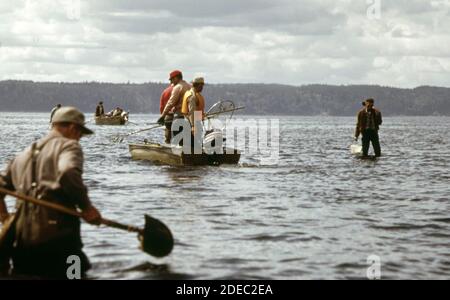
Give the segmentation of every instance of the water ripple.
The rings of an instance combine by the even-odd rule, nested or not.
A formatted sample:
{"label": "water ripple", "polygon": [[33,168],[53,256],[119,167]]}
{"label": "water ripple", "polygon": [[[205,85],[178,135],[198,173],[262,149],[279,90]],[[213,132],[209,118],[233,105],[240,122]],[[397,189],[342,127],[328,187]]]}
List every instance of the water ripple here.
{"label": "water ripple", "polygon": [[[97,134],[81,141],[86,159],[84,177],[92,199],[105,217],[142,227],[147,213],[165,222],[173,232],[177,244],[169,258],[157,259],[140,252],[137,236],[109,228],[82,225],[84,248],[94,266],[88,275],[93,279],[364,279],[368,268],[367,257],[374,255],[380,258],[383,279],[448,279],[450,274],[449,233],[450,190],[448,185],[450,177],[450,118],[428,118],[386,117],[380,133],[383,155],[380,159],[363,160],[353,157],[349,150],[355,119],[342,117],[283,117],[281,124],[280,156],[277,165],[263,165],[262,156],[243,154],[239,166],[201,167],[174,167],[131,160],[127,143],[147,139],[162,141],[164,132],[158,129],[131,136],[121,144],[113,143],[111,137],[136,130],[142,126],[92,126]],[[1,128],[0,155],[3,169],[15,153],[46,133],[48,129],[48,114],[3,113]],[[144,124],[158,116],[134,115],[133,122]]]}

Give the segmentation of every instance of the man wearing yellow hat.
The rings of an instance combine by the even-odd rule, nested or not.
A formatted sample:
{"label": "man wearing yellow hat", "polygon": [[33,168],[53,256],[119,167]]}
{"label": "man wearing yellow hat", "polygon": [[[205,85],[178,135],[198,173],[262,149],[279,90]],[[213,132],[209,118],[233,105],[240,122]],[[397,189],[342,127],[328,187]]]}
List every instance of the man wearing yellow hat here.
{"label": "man wearing yellow hat", "polygon": [[203,89],[205,83],[203,77],[196,77],[192,82],[192,88],[184,94],[181,110],[183,114],[189,121],[191,125],[193,134],[196,130],[196,124],[194,116],[195,116],[195,112],[200,112],[199,116],[201,117],[200,121],[203,120],[205,113],[205,101],[203,96],[201,93]]}
{"label": "man wearing yellow hat", "polygon": [[[205,83],[203,77],[196,77],[192,82],[192,88],[184,94],[181,108],[181,112],[189,122],[191,130],[191,134],[190,135],[191,139],[190,144],[195,153],[201,153],[201,145],[203,124],[202,123],[205,113],[205,101],[203,96],[201,93],[203,89]],[[197,150],[193,149],[197,147]]]}
{"label": "man wearing yellow hat", "polygon": [[[0,176],[0,187],[25,195],[62,205],[72,209],[80,208],[84,220],[93,224],[100,224],[101,215],[91,202],[82,178],[83,166],[83,154],[79,141],[82,136],[93,134],[91,130],[85,127],[85,117],[79,110],[73,107],[61,107],[54,115],[52,121],[52,128],[48,135],[34,143],[14,159]],[[90,268],[89,261],[82,251],[82,245],[80,230],[80,222],[78,218],[60,213],[56,211],[26,202],[18,201],[17,205],[15,225],[11,227],[14,231],[14,241],[11,256],[14,267],[13,272],[18,274],[31,275],[54,278],[65,278],[68,266],[67,261],[69,256],[77,255],[81,262],[81,273]],[[8,213],[4,200],[5,195],[0,193],[0,222],[5,222],[8,218]]]}

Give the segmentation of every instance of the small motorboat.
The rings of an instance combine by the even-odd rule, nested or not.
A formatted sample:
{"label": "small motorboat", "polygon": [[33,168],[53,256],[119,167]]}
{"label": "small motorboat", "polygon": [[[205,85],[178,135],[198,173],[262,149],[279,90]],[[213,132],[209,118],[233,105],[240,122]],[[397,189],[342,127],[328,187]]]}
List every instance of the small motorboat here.
{"label": "small motorboat", "polygon": [[[185,153],[182,146],[171,144],[161,144],[145,140],[143,143],[135,143],[129,144],[129,150],[133,160],[146,160],[158,163],[177,166],[183,166],[188,165],[193,166],[210,165],[233,164],[238,164],[241,154],[239,150],[226,146],[222,130],[209,128],[203,138],[202,154],[197,154]],[[226,100],[220,101],[213,105],[207,113],[205,119],[209,120],[224,114],[231,113],[230,120],[234,112],[245,107],[236,107],[232,101]]]}
{"label": "small motorboat", "polygon": [[105,116],[99,116],[95,117],[95,124],[98,125],[125,125],[128,121],[128,114],[125,115],[113,116],[109,116],[103,115]]}
{"label": "small motorboat", "polygon": [[203,150],[202,154],[189,154],[183,153],[183,146],[166,144],[164,145],[157,143],[146,141],[143,143],[139,143],[129,144],[129,150],[133,160],[148,160],[153,162],[176,166],[181,166],[188,165],[193,166],[210,165],[233,164],[238,164],[241,155],[238,150],[230,148],[223,148],[223,153],[207,153],[208,151]]}

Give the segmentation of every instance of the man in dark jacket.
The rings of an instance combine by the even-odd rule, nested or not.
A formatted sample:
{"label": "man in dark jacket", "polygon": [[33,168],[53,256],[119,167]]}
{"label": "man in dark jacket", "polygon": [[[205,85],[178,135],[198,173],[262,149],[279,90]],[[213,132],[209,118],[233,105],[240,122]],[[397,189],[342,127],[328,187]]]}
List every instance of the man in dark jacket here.
{"label": "man in dark jacket", "polygon": [[[84,219],[90,223],[99,224],[102,216],[92,204],[89,198],[82,178],[83,166],[83,154],[79,141],[81,136],[94,133],[85,126],[84,115],[77,109],[73,107],[63,107],[56,112],[52,121],[52,129],[49,134],[18,155],[9,165],[4,173],[0,174],[0,186],[18,193],[62,205],[68,208],[81,210]],[[81,264],[80,274],[90,268],[89,261],[82,251],[83,246],[80,233],[80,222],[78,218],[71,216],[27,202],[17,201],[16,220],[15,225],[11,227],[14,232],[14,241],[11,252],[14,274],[27,275],[52,278],[66,278],[67,271],[69,266],[67,261],[69,257],[74,255],[79,257]],[[8,218],[8,213],[4,200],[5,195],[0,192],[0,222],[5,222]]]}
{"label": "man in dark jacket", "polygon": [[380,111],[374,108],[374,99],[370,98],[365,101],[366,106],[361,110],[359,112],[357,116],[357,123],[355,133],[355,139],[358,139],[359,135],[362,134],[362,146],[363,156],[367,156],[371,142],[374,149],[375,155],[377,157],[381,156],[381,149],[379,141],[379,137],[378,133],[379,127],[382,123],[382,116]]}

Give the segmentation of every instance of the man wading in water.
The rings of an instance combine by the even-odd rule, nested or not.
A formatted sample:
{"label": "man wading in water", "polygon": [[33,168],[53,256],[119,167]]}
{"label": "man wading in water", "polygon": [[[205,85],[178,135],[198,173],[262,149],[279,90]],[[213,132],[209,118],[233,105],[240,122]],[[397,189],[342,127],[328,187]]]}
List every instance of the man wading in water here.
{"label": "man wading in water", "polygon": [[362,146],[363,156],[368,156],[369,147],[371,142],[374,149],[375,155],[377,157],[381,156],[381,149],[379,141],[379,137],[378,133],[379,127],[382,123],[382,119],[381,112],[373,107],[374,105],[374,99],[367,99],[365,102],[365,107],[361,110],[359,112],[357,116],[357,123],[355,133],[355,140],[357,140],[361,132],[362,135]]}
{"label": "man wading in water", "polygon": [[[85,122],[84,115],[77,109],[73,107],[63,107],[56,111],[52,121],[52,129],[47,136],[38,141],[17,156],[9,165],[4,173],[0,175],[0,187],[14,191],[19,193],[65,206],[72,209],[78,208],[82,211],[83,219],[92,224],[99,224],[102,216],[91,203],[87,193],[87,189],[82,180],[83,162],[83,154],[79,141],[82,136],[94,133],[84,126]],[[14,232],[14,239],[10,253],[10,257],[0,257],[0,263],[8,263],[11,258],[13,265],[12,274],[44,277],[51,278],[66,278],[68,266],[67,257],[75,255],[81,259],[81,274],[90,268],[89,262],[82,250],[83,245],[81,240],[79,219],[53,210],[18,200],[15,224],[11,228]],[[5,195],[0,192],[0,220],[3,224],[9,217],[4,200]]]}

